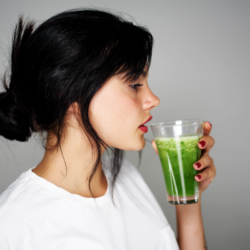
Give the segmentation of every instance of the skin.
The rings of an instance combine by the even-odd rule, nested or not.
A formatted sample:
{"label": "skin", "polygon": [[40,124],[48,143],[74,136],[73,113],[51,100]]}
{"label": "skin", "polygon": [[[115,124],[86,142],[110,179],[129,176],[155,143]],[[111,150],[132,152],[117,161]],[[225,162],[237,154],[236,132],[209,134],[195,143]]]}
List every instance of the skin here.
{"label": "skin", "polygon": [[[125,150],[136,151],[143,149],[145,145],[144,132],[137,128],[150,117],[150,111],[160,104],[160,99],[152,93],[148,85],[148,72],[145,72],[145,76],[141,76],[136,82],[132,83],[123,81],[122,75],[115,76],[109,79],[98,91],[91,100],[89,108],[89,118],[93,127],[101,139],[111,146]],[[72,103],[69,108],[65,117],[67,124],[61,144],[62,153],[59,148],[52,150],[46,150],[43,159],[32,171],[39,176],[62,188],[71,193],[80,195],[84,197],[92,197],[96,198],[104,195],[107,189],[107,181],[102,169],[101,161],[91,181],[91,188],[93,197],[89,191],[88,184],[88,180],[93,168],[96,154],[92,149],[89,141],[84,131],[79,114],[79,107],[77,103]],[[178,230],[178,242],[181,250],[192,249],[192,250],[205,249],[205,242],[203,226],[201,214],[201,207],[200,203],[184,206],[176,206],[176,210]],[[204,169],[201,174],[201,179],[195,178],[200,184],[200,194],[205,190],[215,177],[216,171],[212,158],[209,157],[209,152],[214,144],[214,139],[209,136],[211,129],[210,123],[204,123],[204,135],[202,139],[207,144],[202,148],[205,152],[199,162],[201,166],[199,170]],[[49,148],[55,144],[57,139],[52,133],[48,132],[47,148]],[[158,154],[155,142],[153,139],[152,144],[154,150]],[[142,84],[136,91],[135,87],[137,83]],[[102,146],[101,153],[103,154],[105,150]],[[67,166],[66,170],[64,159],[65,159]]]}
{"label": "skin", "polygon": [[[160,101],[158,97],[153,94],[147,83],[148,74],[145,71],[145,75],[140,77],[136,82],[132,83],[127,82],[122,79],[122,75],[115,76],[108,80],[96,93],[90,102],[89,111],[89,118],[93,127],[101,139],[111,146],[125,150],[133,150],[137,151],[143,149],[145,145],[144,132],[137,128],[150,117],[150,111],[159,105]],[[62,150],[67,166],[67,172],[62,154],[60,148],[52,151],[46,150],[42,160],[33,171],[39,176],[49,181],[71,193],[80,195],[84,197],[92,197],[88,187],[88,179],[94,166],[94,161],[96,157],[97,153],[92,154],[91,146],[85,133],[82,128],[83,126],[79,114],[79,107],[77,103],[72,103],[67,112],[65,119],[67,123],[65,131],[65,135],[61,143]],[[107,181],[102,169],[101,161],[91,181],[90,185],[94,199],[104,195],[107,189]],[[53,146],[56,142],[56,137],[49,132],[48,136],[51,139],[47,141],[47,148]],[[136,83],[143,84],[137,91],[133,88]],[[102,153],[106,150],[102,146]]]}

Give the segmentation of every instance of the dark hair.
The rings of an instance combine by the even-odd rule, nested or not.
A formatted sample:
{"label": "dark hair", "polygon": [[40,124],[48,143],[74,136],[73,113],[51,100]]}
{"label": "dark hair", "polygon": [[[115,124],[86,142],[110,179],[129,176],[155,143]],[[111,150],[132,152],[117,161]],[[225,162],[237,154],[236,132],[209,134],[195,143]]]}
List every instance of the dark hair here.
{"label": "dark hair", "polygon": [[[78,102],[81,113],[81,117],[85,132],[92,138],[95,143],[98,153],[94,168],[89,179],[89,188],[91,195],[90,182],[101,159],[101,145],[112,150],[114,154],[111,169],[113,178],[112,187],[120,170],[123,154],[123,150],[116,148],[110,148],[104,141],[100,139],[90,123],[88,115],[89,104],[94,95],[108,79],[117,74],[124,73],[124,80],[133,81],[138,79],[146,66],[150,67],[153,43],[153,38],[151,34],[145,27],[137,26],[118,15],[94,9],[81,9],[79,10],[71,10],[55,15],[34,29],[34,21],[24,22],[21,15],[14,31],[11,58],[11,73],[8,81],[7,72],[3,78],[3,84],[6,92],[0,94],[0,135],[10,140],[27,141],[33,132],[41,133],[51,131],[58,137],[56,146],[60,145],[63,129],[63,119],[69,106],[74,102]],[[139,151],[140,160],[141,162],[141,151]],[[89,138],[91,145],[93,151],[93,146]],[[7,83],[9,80],[9,88]]]}

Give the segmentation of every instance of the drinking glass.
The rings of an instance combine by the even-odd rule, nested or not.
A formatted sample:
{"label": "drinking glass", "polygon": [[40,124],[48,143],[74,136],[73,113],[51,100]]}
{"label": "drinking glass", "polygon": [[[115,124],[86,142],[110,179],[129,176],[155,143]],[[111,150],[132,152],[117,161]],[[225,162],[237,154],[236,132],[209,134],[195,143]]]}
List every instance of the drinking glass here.
{"label": "drinking glass", "polygon": [[150,124],[156,144],[160,160],[164,176],[167,193],[167,199],[170,204],[188,204],[197,203],[199,198],[199,183],[195,180],[195,176],[200,172],[194,169],[193,164],[199,160],[201,156],[201,150],[198,146],[199,141],[203,135],[203,123],[206,121],[199,119],[191,119],[187,120],[177,120]]}

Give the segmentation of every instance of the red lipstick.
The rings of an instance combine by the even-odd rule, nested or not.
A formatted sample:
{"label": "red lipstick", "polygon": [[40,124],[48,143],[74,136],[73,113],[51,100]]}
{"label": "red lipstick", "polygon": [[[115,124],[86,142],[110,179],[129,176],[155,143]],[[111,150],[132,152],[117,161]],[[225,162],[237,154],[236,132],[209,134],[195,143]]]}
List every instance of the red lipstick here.
{"label": "red lipstick", "polygon": [[149,132],[148,131],[148,127],[146,126],[144,126],[144,124],[150,121],[153,117],[151,115],[144,123],[139,126],[139,129],[145,133]]}

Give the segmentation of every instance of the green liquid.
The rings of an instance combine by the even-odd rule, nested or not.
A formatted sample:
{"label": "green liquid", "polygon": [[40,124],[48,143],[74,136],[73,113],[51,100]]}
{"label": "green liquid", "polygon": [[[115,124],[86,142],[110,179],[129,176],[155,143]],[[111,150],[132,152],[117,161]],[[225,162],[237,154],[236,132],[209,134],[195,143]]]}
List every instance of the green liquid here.
{"label": "green liquid", "polygon": [[201,156],[201,151],[198,146],[198,141],[202,138],[195,135],[193,136],[188,136],[176,138],[159,138],[155,140],[157,147],[163,171],[167,192],[170,196],[193,196],[198,190],[198,182],[196,182],[194,178],[198,171],[194,169],[193,164],[199,160]]}

